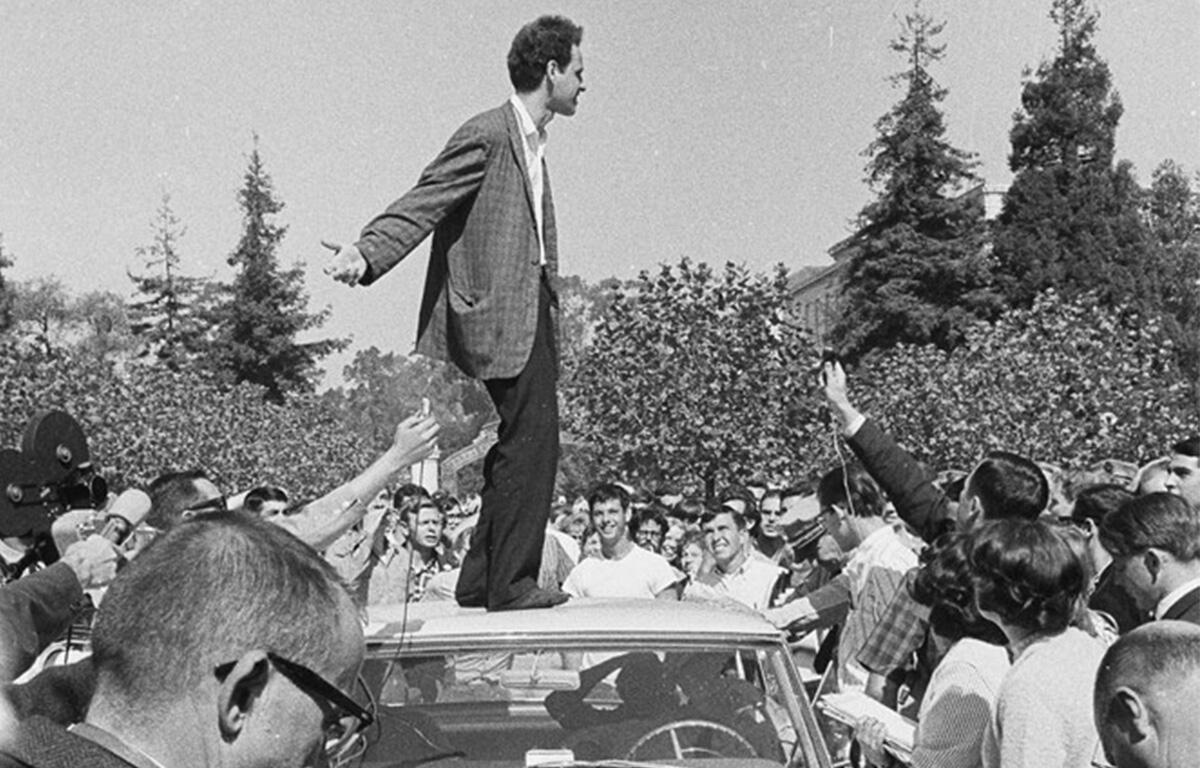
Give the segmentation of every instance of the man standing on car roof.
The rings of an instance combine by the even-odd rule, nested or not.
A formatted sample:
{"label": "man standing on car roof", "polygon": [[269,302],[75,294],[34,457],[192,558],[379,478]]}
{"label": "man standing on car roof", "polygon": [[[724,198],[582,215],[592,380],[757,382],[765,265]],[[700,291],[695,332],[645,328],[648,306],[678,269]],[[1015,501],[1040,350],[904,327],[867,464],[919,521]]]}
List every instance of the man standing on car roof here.
{"label": "man standing on car roof", "polygon": [[556,115],[574,116],[582,91],[581,27],[561,16],[543,16],[518,31],[508,55],[508,70],[516,93],[504,104],[467,120],[422,174],[417,185],[366,226],[358,242],[344,247],[325,243],[337,253],[326,271],[335,279],[353,285],[373,283],[434,232],[419,322],[417,352],[455,363],[465,373],[484,382],[500,417],[498,441],[486,457],[480,517],[455,593],[459,604],[498,610],[552,606],[568,599],[564,593],[536,586],[559,454],[555,323],[558,262],[554,206],[544,156],[547,123]]}

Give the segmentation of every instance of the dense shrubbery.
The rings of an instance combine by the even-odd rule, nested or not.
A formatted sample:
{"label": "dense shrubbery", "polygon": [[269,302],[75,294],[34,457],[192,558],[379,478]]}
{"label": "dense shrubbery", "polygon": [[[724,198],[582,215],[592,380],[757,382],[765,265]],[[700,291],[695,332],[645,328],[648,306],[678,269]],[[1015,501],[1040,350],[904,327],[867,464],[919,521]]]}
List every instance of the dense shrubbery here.
{"label": "dense shrubbery", "polygon": [[948,355],[933,347],[902,346],[870,356],[852,382],[864,409],[878,416],[919,458],[940,466],[969,466],[985,449],[1001,447],[1041,459],[1075,466],[1108,457],[1142,461],[1165,452],[1173,441],[1200,429],[1200,421],[1191,402],[1187,380],[1178,367],[1170,338],[1160,322],[1102,307],[1090,294],[1069,301],[1050,291],[1038,297],[1030,309],[1009,311],[994,324],[978,324],[969,331],[965,342]]}
{"label": "dense shrubbery", "polygon": [[[811,477],[834,460],[812,378],[812,344],[785,321],[781,282],[731,267],[719,275],[699,265],[682,265],[645,278],[639,291],[618,297],[564,393],[572,430],[590,443],[594,471],[653,482],[724,483],[759,474],[779,482]],[[963,344],[948,354],[932,346],[903,346],[872,354],[850,375],[854,397],[921,459],[937,467],[967,466],[986,448],[1001,447],[1072,466],[1110,457],[1141,461],[1161,453],[1177,438],[1200,430],[1185,376],[1179,370],[1168,333],[1157,322],[1103,308],[1090,296],[1068,300],[1052,292],[1040,296],[1031,309],[1008,312],[995,323],[973,325]],[[203,466],[227,489],[275,481],[302,498],[330,489],[364,467],[379,450],[356,435],[339,399],[292,395],[280,406],[264,400],[262,390],[246,383],[231,388],[199,373],[172,371],[165,366],[131,364],[122,368],[84,355],[51,358],[0,348],[0,363],[7,372],[0,383],[0,442],[14,447],[26,422],[40,410],[61,407],[81,422],[94,456],[118,487],[144,483],[164,470]]]}
{"label": "dense shrubbery", "polygon": [[122,370],[107,362],[68,356],[51,359],[19,354],[10,348],[0,350],[0,363],[7,373],[0,381],[0,438],[5,446],[16,446],[27,421],[41,410],[64,409],[82,424],[93,456],[117,488],[144,484],[162,471],[198,467],[207,469],[222,488],[240,489],[264,482],[280,483],[300,499],[323,493],[354,474],[374,458],[342,424],[340,413],[312,396],[289,397],[281,406],[264,401],[262,389],[245,383],[231,388],[199,373],[170,371],[164,366],[130,365]]}
{"label": "dense shrubbery", "polygon": [[615,293],[591,343],[563,385],[566,424],[575,435],[591,444],[605,473],[652,484],[666,479],[711,493],[714,487],[755,476],[785,479],[810,473],[821,459],[821,428],[811,375],[817,352],[809,335],[791,322],[786,271],[781,268],[772,275],[755,274],[730,263],[722,272],[684,259],[676,266],[663,266],[657,274],[643,273],[635,287]]}

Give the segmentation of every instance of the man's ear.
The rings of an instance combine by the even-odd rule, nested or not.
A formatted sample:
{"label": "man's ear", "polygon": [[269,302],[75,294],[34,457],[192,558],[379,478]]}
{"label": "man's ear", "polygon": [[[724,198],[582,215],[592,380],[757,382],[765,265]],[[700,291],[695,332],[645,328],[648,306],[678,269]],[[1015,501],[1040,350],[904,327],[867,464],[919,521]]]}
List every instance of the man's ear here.
{"label": "man's ear", "polygon": [[1105,724],[1110,732],[1115,731],[1129,746],[1137,745],[1154,735],[1151,714],[1146,703],[1137,692],[1127,687],[1120,687],[1113,694],[1108,704]]}
{"label": "man's ear", "polygon": [[1158,581],[1161,575],[1164,561],[1164,552],[1156,548],[1150,548],[1145,551],[1142,556],[1145,567],[1154,582]]}
{"label": "man's ear", "polygon": [[977,522],[983,518],[983,510],[982,503],[979,496],[972,494],[969,498],[965,517],[962,518],[969,523]]}
{"label": "man's ear", "polygon": [[218,724],[223,741],[232,742],[241,734],[250,713],[257,704],[269,678],[270,663],[265,652],[256,650],[245,653],[235,663],[232,670],[221,683],[218,692]]}

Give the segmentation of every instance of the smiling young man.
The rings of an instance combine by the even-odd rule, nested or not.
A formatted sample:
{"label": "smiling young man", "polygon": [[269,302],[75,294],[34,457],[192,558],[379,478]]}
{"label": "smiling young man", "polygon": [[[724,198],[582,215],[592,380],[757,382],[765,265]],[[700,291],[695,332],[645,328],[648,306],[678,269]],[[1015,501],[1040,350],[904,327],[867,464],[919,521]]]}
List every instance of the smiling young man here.
{"label": "smiling young man", "polygon": [[697,578],[699,584],[692,594],[705,597],[709,588],[715,596],[731,599],[758,611],[766,610],[786,585],[787,571],[761,557],[755,557],[747,536],[745,518],[733,508],[725,506],[704,515],[702,522],[705,539],[714,560],[714,570]]}
{"label": "smiling young man", "polygon": [[633,513],[629,494],[617,484],[604,484],[596,488],[589,497],[591,520],[600,540],[601,556],[584,558],[572,570],[563,584],[563,591],[574,597],[616,597],[678,599],[676,587],[682,576],[661,556],[636,545],[630,533],[629,526]]}

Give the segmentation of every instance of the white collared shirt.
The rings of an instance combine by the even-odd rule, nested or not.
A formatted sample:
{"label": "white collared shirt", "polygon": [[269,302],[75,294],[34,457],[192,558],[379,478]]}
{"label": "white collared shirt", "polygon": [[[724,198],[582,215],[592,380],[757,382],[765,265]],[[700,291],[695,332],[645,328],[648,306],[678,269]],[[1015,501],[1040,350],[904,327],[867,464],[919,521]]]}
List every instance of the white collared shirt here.
{"label": "white collared shirt", "polygon": [[1184,583],[1169,593],[1158,602],[1155,611],[1155,619],[1160,621],[1170,609],[1177,602],[1188,593],[1200,586],[1200,576]]}
{"label": "white collared shirt", "polygon": [[918,565],[918,557],[915,551],[906,545],[895,528],[890,525],[883,525],[865,538],[851,552],[843,571],[851,581],[852,600],[857,604],[865,586],[870,572],[873,568],[882,567],[903,573]]}
{"label": "white collared shirt", "polygon": [[758,558],[749,552],[739,566],[728,572],[716,567],[709,576],[709,584],[716,594],[728,597],[755,610],[762,611],[770,608],[771,593],[784,570],[768,560]]}
{"label": "white collared shirt", "polygon": [[544,180],[543,166],[546,132],[537,127],[522,101],[515,94],[510,97],[523,137],[524,157],[533,194],[534,210],[539,246],[540,264],[546,265],[543,212]]}

